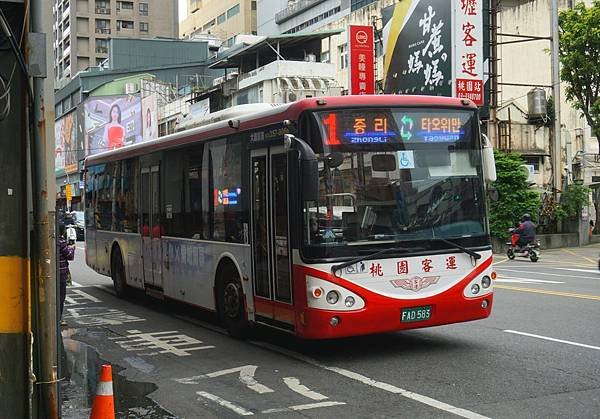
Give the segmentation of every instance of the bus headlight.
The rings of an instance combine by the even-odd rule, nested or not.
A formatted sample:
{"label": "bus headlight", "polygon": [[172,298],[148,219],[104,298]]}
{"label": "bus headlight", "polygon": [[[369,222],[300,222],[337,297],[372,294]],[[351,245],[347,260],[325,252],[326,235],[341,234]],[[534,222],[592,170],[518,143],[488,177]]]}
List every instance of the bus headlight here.
{"label": "bus headlight", "polygon": [[333,305],[337,303],[339,299],[339,294],[335,291],[331,290],[333,291],[329,291],[326,296],[326,299],[328,303]]}
{"label": "bus headlight", "polygon": [[491,279],[490,277],[486,275],[487,276],[483,276],[481,281],[482,285],[483,288],[486,289],[490,287],[491,283]]}
{"label": "bus headlight", "polygon": [[471,286],[471,290],[472,294],[478,294],[480,290],[480,286],[478,284],[474,284]]}
{"label": "bus headlight", "polygon": [[355,302],[355,301],[354,297],[350,296],[346,297],[344,302],[346,307],[350,307],[354,306]]}

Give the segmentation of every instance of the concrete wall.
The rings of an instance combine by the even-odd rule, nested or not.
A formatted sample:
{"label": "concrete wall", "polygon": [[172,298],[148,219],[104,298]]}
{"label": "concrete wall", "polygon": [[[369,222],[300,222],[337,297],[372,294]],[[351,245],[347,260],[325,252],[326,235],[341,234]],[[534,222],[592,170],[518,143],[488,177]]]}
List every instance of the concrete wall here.
{"label": "concrete wall", "polygon": [[109,44],[110,56],[110,68],[116,70],[124,69],[129,70],[155,66],[184,64],[201,62],[208,58],[208,47],[206,42],[188,41],[176,41],[156,39],[111,39]]}
{"label": "concrete wall", "polygon": [[[557,234],[537,235],[537,239],[541,241],[541,250],[543,255],[544,249],[549,249],[567,247],[575,247],[579,246],[579,238],[578,233],[567,233],[563,234]],[[507,241],[492,237],[492,243],[493,253],[498,254],[505,254],[508,247],[505,243]]]}

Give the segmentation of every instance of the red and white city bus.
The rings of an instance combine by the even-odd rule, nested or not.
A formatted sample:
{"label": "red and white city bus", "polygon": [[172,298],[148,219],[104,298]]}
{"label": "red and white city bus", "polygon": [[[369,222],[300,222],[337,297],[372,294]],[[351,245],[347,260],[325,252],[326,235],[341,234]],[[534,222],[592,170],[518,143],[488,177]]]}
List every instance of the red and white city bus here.
{"label": "red and white city bus", "polygon": [[232,335],[241,335],[249,324],[258,323],[282,329],[304,338],[319,339],[393,331],[481,319],[490,316],[493,300],[491,247],[486,210],[486,182],[495,179],[493,154],[480,133],[477,108],[468,100],[442,97],[377,95],[310,98],[253,112],[236,107],[213,114],[199,127],[86,158],[86,263],[99,273],[111,276],[120,297],[135,287],[155,296],[214,310]]}

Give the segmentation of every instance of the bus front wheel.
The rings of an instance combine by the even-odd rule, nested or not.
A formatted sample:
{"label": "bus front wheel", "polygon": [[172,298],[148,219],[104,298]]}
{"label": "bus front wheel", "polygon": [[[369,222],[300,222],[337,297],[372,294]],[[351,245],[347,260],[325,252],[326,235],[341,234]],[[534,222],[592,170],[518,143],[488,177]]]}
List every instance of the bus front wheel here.
{"label": "bus front wheel", "polygon": [[111,261],[111,275],[116,295],[120,298],[124,298],[128,296],[128,289],[126,281],[125,271],[120,249],[117,246],[113,251]]}
{"label": "bus front wheel", "polygon": [[227,266],[222,271],[217,284],[217,303],[219,319],[221,323],[227,330],[230,335],[237,338],[245,338],[248,333],[248,324],[245,312],[245,305],[243,289],[238,275],[236,269],[231,266]]}

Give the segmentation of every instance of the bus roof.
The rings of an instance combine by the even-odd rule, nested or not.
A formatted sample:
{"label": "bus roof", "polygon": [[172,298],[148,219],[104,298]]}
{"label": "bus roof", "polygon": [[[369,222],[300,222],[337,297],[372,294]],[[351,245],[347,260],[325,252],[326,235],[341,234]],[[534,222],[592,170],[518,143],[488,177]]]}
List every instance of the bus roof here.
{"label": "bus roof", "polygon": [[[251,112],[241,115],[235,109],[231,109],[232,117],[202,126],[182,131],[155,139],[135,144],[89,156],[85,160],[86,167],[96,164],[144,155],[154,152],[180,146],[197,141],[199,134],[208,139],[267,126],[285,120],[297,120],[301,113],[306,110],[322,110],[330,108],[351,107],[363,106],[367,107],[388,106],[416,106],[453,107],[477,109],[471,100],[437,96],[407,95],[354,95],[352,96],[342,96],[320,97],[301,99],[296,102],[275,106],[270,109]],[[231,128],[229,123],[232,119],[239,122],[239,128]]]}

